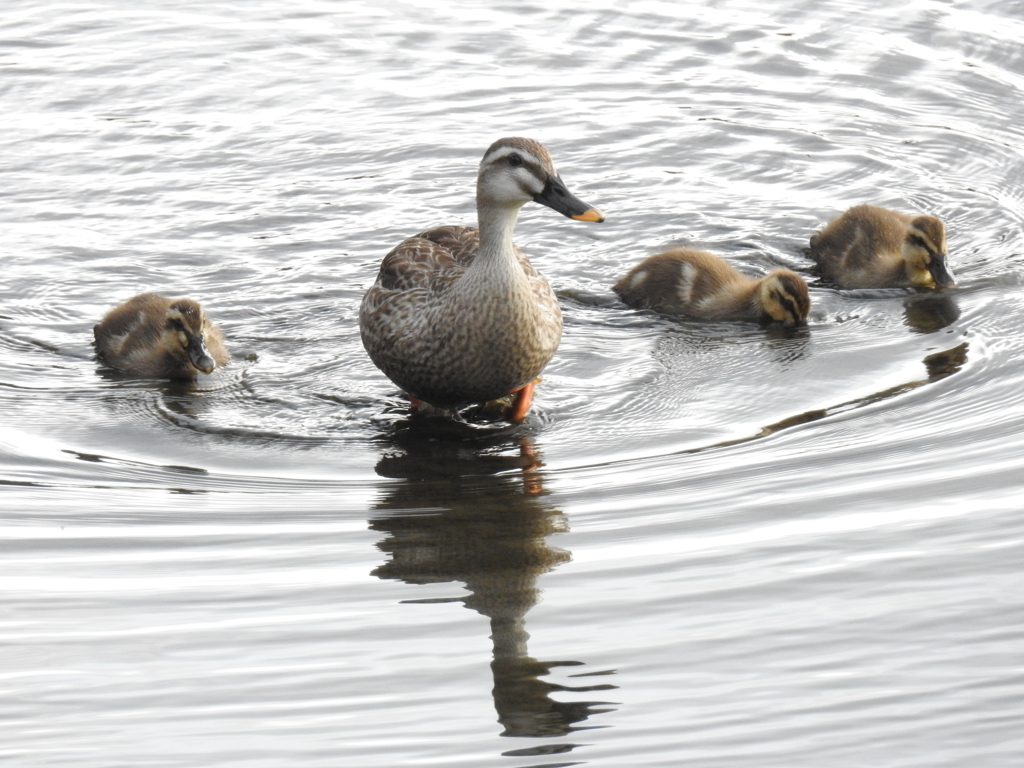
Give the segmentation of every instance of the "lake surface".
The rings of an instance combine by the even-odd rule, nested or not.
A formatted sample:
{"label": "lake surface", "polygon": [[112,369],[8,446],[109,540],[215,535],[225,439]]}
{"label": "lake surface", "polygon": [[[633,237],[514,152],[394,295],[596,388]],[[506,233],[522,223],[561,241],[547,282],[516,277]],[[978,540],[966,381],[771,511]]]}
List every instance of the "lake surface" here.
{"label": "lake surface", "polygon": [[[1017,2],[743,2],[435,3],[8,0],[0,12],[0,219],[0,757],[9,766],[297,766],[700,766],[1019,766],[1024,749],[1024,501],[1024,4]],[[440,224],[475,224],[475,166],[491,141],[514,134],[543,140],[571,191],[607,214],[604,225],[576,223],[534,204],[523,209],[515,237],[560,295],[566,330],[525,425],[412,418],[400,393],[371,365],[358,340],[357,307],[384,254],[406,236]],[[939,215],[947,222],[953,291],[839,291],[811,281],[811,322],[791,333],[742,324],[698,324],[625,308],[609,286],[639,259],[673,244],[710,248],[752,275],[783,265],[810,275],[806,241],[829,218],[861,201]],[[108,308],[145,289],[199,299],[225,332],[233,360],[194,388],[117,377],[94,360],[90,329]]]}

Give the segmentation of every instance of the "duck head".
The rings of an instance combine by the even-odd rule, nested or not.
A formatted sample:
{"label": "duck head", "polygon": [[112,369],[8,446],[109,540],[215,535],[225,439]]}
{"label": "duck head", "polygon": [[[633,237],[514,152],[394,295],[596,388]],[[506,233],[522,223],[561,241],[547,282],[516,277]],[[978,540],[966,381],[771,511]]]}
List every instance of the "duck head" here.
{"label": "duck head", "polygon": [[758,295],[767,321],[792,326],[804,323],[808,315],[810,306],[809,293],[805,282],[798,274],[786,269],[777,269],[761,280]]}
{"label": "duck head", "polygon": [[955,285],[955,281],[946,264],[946,234],[942,221],[932,215],[922,215],[916,217],[909,223],[903,249],[907,278],[914,286],[932,288],[948,288]]}
{"label": "duck head", "polygon": [[498,139],[489,147],[481,161],[477,186],[478,206],[490,208],[518,208],[527,202],[534,201],[549,207],[567,217],[583,221],[601,222],[605,217],[600,211],[575,197],[561,180],[545,147],[535,140],[515,137]]}
{"label": "duck head", "polygon": [[208,323],[199,304],[189,299],[179,299],[168,307],[165,320],[164,333],[167,348],[175,351],[182,360],[187,360],[192,367],[205,374],[211,373],[217,365],[206,345],[206,336]]}

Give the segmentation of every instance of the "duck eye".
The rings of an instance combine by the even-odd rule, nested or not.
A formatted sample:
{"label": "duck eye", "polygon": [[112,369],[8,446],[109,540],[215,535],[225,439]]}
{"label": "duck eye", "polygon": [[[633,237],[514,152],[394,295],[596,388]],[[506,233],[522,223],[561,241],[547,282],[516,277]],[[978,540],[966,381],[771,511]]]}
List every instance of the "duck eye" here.
{"label": "duck eye", "polygon": [[513,167],[519,167],[524,163],[520,155],[514,153],[509,156],[508,163]]}
{"label": "duck eye", "polygon": [[909,239],[912,244],[930,253],[931,253],[931,248],[929,248],[927,244],[923,238],[917,235],[912,235]]}

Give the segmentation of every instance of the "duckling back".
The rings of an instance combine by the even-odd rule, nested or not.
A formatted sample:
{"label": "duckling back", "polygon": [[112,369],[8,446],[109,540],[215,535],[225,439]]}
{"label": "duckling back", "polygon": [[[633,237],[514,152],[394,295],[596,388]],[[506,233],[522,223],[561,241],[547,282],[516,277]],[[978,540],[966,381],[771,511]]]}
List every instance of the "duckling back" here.
{"label": "duckling back", "polygon": [[734,308],[730,297],[738,289],[747,288],[750,281],[721,258],[701,250],[680,248],[653,255],[634,267],[614,285],[613,289],[623,301],[633,307],[651,309],[669,314],[677,314],[703,319],[722,319],[721,314],[729,314]]}
{"label": "duckling back", "polygon": [[723,259],[710,253],[694,249],[674,249],[650,257],[636,266],[614,285],[613,290],[630,306],[650,309],[669,314],[676,314],[702,320],[718,320],[773,321],[791,324],[805,320],[809,303],[806,285],[799,276],[788,270],[777,270],[766,278],[758,279],[745,276]]}
{"label": "duckling back", "polygon": [[194,379],[199,371],[209,373],[215,366],[227,364],[228,356],[219,329],[208,321],[199,304],[191,299],[169,299],[154,293],[145,293],[136,296],[109,311],[94,328],[94,333],[97,353],[106,364],[125,373],[153,378]]}

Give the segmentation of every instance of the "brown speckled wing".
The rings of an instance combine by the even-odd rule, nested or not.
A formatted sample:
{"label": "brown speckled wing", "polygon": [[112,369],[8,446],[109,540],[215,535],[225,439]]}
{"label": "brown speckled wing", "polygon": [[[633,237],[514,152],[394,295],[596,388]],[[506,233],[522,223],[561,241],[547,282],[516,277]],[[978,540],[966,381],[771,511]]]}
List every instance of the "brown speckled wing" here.
{"label": "brown speckled wing", "polygon": [[437,244],[447,252],[452,259],[463,267],[469,267],[479,248],[479,232],[476,228],[460,226],[444,226],[421,233],[417,236]]}
{"label": "brown speckled wing", "polygon": [[407,239],[386,255],[382,262],[377,282],[371,291],[402,292],[422,288],[437,290],[460,275],[472,260],[479,244],[478,232],[475,228],[461,227],[441,227]]}

